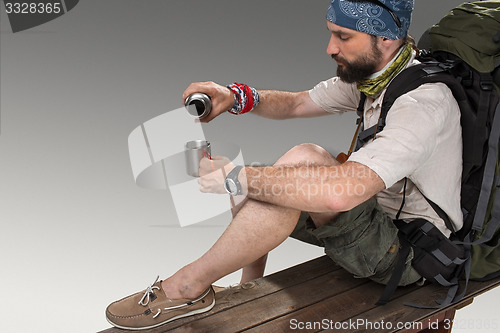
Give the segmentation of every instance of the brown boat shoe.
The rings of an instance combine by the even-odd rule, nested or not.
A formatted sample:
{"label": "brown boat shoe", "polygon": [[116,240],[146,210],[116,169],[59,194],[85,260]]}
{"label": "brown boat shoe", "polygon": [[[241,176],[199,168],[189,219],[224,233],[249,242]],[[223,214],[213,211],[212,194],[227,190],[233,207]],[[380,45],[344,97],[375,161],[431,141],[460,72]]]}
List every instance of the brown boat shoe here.
{"label": "brown boat shoe", "polygon": [[177,319],[205,312],[211,310],[215,304],[215,294],[212,286],[195,299],[184,299],[172,300],[167,297],[161,286],[161,281],[157,280],[145,290],[126,297],[109,305],[106,310],[106,317],[109,323],[118,328],[133,330],[143,330],[153,328]]}

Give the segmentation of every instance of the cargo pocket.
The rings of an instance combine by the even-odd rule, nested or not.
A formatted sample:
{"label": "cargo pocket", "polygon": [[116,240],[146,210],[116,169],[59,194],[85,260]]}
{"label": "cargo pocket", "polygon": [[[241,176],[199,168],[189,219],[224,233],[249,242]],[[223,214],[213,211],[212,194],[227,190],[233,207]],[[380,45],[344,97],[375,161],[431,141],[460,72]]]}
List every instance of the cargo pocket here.
{"label": "cargo pocket", "polygon": [[355,276],[362,278],[375,278],[389,270],[395,257],[397,257],[397,251],[390,253],[391,246],[393,246],[397,240],[397,234],[398,230],[391,220],[376,201],[375,198],[373,198],[347,212],[340,214],[336,221],[316,229],[314,231],[317,237],[323,241],[325,245],[325,253],[341,266]]}

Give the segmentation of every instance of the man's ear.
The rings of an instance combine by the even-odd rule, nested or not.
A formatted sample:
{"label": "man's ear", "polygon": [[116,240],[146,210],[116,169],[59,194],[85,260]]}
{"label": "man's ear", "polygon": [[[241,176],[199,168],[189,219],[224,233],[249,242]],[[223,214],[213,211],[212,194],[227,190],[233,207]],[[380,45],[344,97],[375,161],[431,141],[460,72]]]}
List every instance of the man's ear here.
{"label": "man's ear", "polygon": [[399,49],[402,44],[402,43],[401,39],[395,40],[383,37],[379,37],[379,46],[381,50],[383,50],[387,51],[391,53],[394,52]]}
{"label": "man's ear", "polygon": [[390,49],[391,48],[393,47],[395,43],[398,45],[400,44],[399,40],[394,40],[387,38],[383,37],[379,37],[381,41],[380,42],[381,44]]}

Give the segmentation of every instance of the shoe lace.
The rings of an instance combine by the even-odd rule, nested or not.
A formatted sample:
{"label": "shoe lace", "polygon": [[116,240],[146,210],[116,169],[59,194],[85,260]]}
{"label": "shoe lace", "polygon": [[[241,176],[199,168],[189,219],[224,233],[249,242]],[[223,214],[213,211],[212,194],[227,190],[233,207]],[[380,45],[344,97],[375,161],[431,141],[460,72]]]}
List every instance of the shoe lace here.
{"label": "shoe lace", "polygon": [[157,276],[156,280],[146,289],[144,294],[140,301],[139,300],[138,304],[145,306],[149,303],[151,299],[151,295],[155,296],[154,295],[154,290],[159,290],[161,289],[157,286],[154,285],[158,282],[159,276]]}
{"label": "shoe lace", "polygon": [[[185,303],[174,306],[164,308],[165,311],[177,309],[187,306],[193,305],[194,303],[198,302],[208,295],[210,291],[210,289],[207,289],[202,295],[195,299],[191,301],[189,301]],[[157,312],[152,318],[154,319],[160,315],[162,311],[162,309],[158,307]]]}

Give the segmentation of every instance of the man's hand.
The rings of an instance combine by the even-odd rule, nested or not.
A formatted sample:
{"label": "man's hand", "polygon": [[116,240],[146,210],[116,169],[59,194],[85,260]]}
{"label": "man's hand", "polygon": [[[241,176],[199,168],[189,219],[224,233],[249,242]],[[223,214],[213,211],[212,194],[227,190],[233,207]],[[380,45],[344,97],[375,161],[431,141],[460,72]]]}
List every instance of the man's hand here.
{"label": "man's hand", "polygon": [[212,120],[219,115],[227,111],[233,107],[234,103],[234,94],[231,90],[226,87],[213,82],[198,82],[190,84],[183,94],[182,99],[183,97],[182,103],[184,106],[184,102],[188,96],[194,93],[205,93],[210,97],[212,105],[212,110],[209,115],[199,121],[206,123]]}
{"label": "man's hand", "polygon": [[224,187],[224,181],[227,175],[235,166],[228,158],[220,156],[216,156],[211,159],[204,157],[200,162],[200,167],[199,171],[200,177],[197,182],[200,184],[200,191],[206,193],[214,193],[223,194],[227,193]]}

